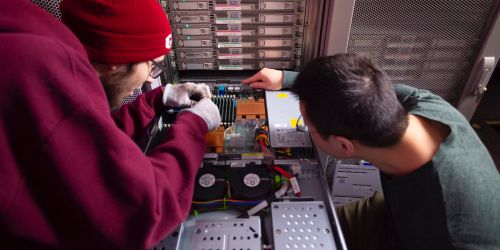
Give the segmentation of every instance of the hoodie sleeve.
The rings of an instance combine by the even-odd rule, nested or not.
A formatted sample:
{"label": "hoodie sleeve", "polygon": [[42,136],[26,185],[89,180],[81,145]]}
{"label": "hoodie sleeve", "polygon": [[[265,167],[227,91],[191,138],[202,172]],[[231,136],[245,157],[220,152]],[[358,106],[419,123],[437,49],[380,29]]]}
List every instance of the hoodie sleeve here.
{"label": "hoodie sleeve", "polygon": [[[121,128],[117,126],[110,113],[104,91],[84,52],[39,36],[23,35],[2,39],[5,58],[0,64],[9,74],[0,75],[1,88],[0,109],[2,117],[0,125],[0,168],[2,175],[1,189],[2,227],[10,242],[21,239],[18,243],[37,242],[50,249],[144,249],[149,248],[162,239],[186,218],[190,209],[196,173],[200,166],[205,148],[204,135],[208,129],[202,118],[188,112],[179,115],[164,141],[145,156],[131,138],[154,114],[154,109],[141,113],[131,108],[121,118]],[[155,106],[147,94],[138,101],[144,106]],[[0,246],[5,246],[8,242],[3,241]]]}
{"label": "hoodie sleeve", "polygon": [[134,102],[123,106],[117,111],[111,113],[116,125],[132,139],[137,142],[142,136],[147,126],[151,123],[155,116],[161,113],[163,109],[162,98],[163,93],[162,88],[157,88],[149,92],[139,95]]}

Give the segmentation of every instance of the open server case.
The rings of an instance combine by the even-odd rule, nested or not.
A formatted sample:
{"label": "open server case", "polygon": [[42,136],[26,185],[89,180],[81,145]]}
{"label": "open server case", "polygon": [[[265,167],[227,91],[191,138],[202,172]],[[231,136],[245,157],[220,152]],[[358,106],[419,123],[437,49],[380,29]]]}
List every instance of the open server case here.
{"label": "open server case", "polygon": [[[322,1],[284,0],[169,0],[161,2],[171,22],[174,48],[165,60],[170,67],[164,76],[164,82],[180,84],[184,82],[206,83],[210,87],[214,102],[219,108],[223,122],[217,130],[206,135],[207,148],[202,165],[196,177],[191,211],[189,216],[176,231],[160,242],[154,249],[238,250],[273,249],[345,249],[345,245],[335,212],[327,182],[308,132],[300,132],[295,128],[302,125],[298,102],[295,96],[287,91],[262,91],[244,85],[240,82],[264,67],[287,70],[299,70],[304,63],[317,56],[319,31]],[[156,132],[168,130],[169,125],[175,118],[175,112],[166,111],[152,130]],[[150,138],[149,142],[161,139],[161,132],[158,138]],[[152,146],[150,142],[146,147],[146,151]]]}
{"label": "open server case", "polygon": [[[173,82],[191,81],[209,83],[223,115],[229,110],[230,115],[225,117],[219,136],[225,144],[209,143],[208,152],[198,176],[194,207],[208,204],[196,200],[211,192],[197,193],[205,186],[219,182],[218,195],[237,199],[259,199],[262,192],[252,192],[252,197],[247,197],[240,191],[240,187],[267,186],[268,193],[279,192],[289,179],[283,172],[298,180],[301,197],[289,189],[281,198],[270,201],[266,209],[260,211],[259,217],[249,216],[244,221],[238,208],[203,213],[189,218],[179,229],[177,238],[169,235],[156,249],[289,249],[346,249],[339,227],[325,176],[331,177],[326,166],[330,164],[320,152],[316,152],[307,134],[301,134],[294,131],[298,119],[297,101],[287,92],[258,92],[241,85],[239,81],[263,67],[291,70],[298,70],[314,57],[346,52],[356,52],[370,57],[385,70],[394,82],[427,89],[449,101],[467,117],[471,117],[484,92],[492,71],[500,56],[500,49],[497,45],[500,38],[500,0],[452,0],[434,1],[396,0],[391,2],[374,0],[351,0],[331,1],[309,0],[200,0],[175,1],[171,0],[162,2],[170,18],[174,32],[174,52],[169,59],[172,67],[168,77]],[[366,195],[366,190],[358,190],[354,193],[359,180],[349,172],[351,168],[372,173],[374,168],[358,161],[354,164],[336,159],[331,190],[339,204]],[[237,131],[250,137],[249,127],[261,128],[260,124],[267,125],[269,145],[260,153],[248,143],[242,152],[241,137],[228,135],[225,131]],[[239,116],[237,109],[243,107],[239,101],[252,106],[252,112]],[[206,139],[216,141],[217,136],[213,134]]]}

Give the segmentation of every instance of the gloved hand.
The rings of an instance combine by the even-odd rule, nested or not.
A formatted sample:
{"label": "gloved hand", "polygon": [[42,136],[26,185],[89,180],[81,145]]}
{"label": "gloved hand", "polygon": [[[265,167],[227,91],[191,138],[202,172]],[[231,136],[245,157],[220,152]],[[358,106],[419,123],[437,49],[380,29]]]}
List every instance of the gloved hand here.
{"label": "gloved hand", "polygon": [[212,94],[211,95],[210,88],[205,84],[197,84],[190,82],[186,83],[173,85],[171,84],[167,84],[164,89],[163,96],[163,104],[168,107],[179,108],[191,107],[194,101],[199,100],[203,98],[211,98]]}
{"label": "gloved hand", "polygon": [[202,118],[206,123],[209,131],[215,130],[220,126],[221,122],[221,118],[218,107],[208,98],[203,98],[199,101],[194,103],[194,104],[191,108],[183,109],[178,113],[186,112],[190,112],[195,114]]}

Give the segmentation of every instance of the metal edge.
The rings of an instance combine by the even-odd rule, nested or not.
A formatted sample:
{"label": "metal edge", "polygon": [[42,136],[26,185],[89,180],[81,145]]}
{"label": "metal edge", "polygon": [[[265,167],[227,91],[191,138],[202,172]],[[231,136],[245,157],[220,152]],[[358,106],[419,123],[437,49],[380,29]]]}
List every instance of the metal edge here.
{"label": "metal edge", "polygon": [[[500,39],[500,1],[497,0],[493,7],[491,8],[490,15],[487,22],[483,28],[481,39],[483,42],[480,49],[477,54],[474,62],[470,69],[468,78],[460,87],[461,91],[458,99],[454,102],[454,106],[458,108],[460,112],[464,113],[468,116],[473,116],[471,115],[467,115],[467,109],[471,109],[464,103],[467,98],[471,98],[471,93],[473,93],[478,76],[478,72],[481,66],[482,59],[486,56],[491,56],[485,54],[487,47],[497,47],[497,44],[493,44],[494,41],[490,40],[496,40]],[[497,58],[495,64],[498,60],[498,55]],[[488,53],[492,53],[490,50]],[[467,117],[470,120],[471,117]],[[498,52],[500,55],[500,50]]]}

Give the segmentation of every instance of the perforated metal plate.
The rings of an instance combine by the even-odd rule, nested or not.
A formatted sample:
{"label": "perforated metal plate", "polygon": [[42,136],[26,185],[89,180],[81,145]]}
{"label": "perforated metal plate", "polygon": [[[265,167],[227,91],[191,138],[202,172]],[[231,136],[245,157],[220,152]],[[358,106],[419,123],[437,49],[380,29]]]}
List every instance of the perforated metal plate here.
{"label": "perforated metal plate", "polygon": [[154,246],[151,250],[172,250],[179,249],[179,238],[182,234],[184,229],[184,225],[182,223],[177,229],[158,243],[158,244]]}
{"label": "perforated metal plate", "polygon": [[254,216],[247,219],[208,220],[198,220],[195,225],[192,242],[192,250],[261,250],[261,230],[259,217]]}
{"label": "perforated metal plate", "polygon": [[61,20],[61,15],[60,8],[59,8],[61,0],[32,0],[32,2],[39,6],[51,14],[58,19]]}
{"label": "perforated metal plate", "polygon": [[385,1],[377,0],[356,0],[354,10],[347,51],[364,54],[376,61],[388,74],[394,82],[427,89],[451,102],[457,101],[460,89],[468,74],[481,43],[481,34],[494,0],[442,0],[438,1],[404,0]]}
{"label": "perforated metal plate", "polygon": [[274,242],[274,250],[301,249],[336,249],[331,228],[324,203],[320,201],[315,202],[275,202],[271,204],[272,210],[272,219]]}

